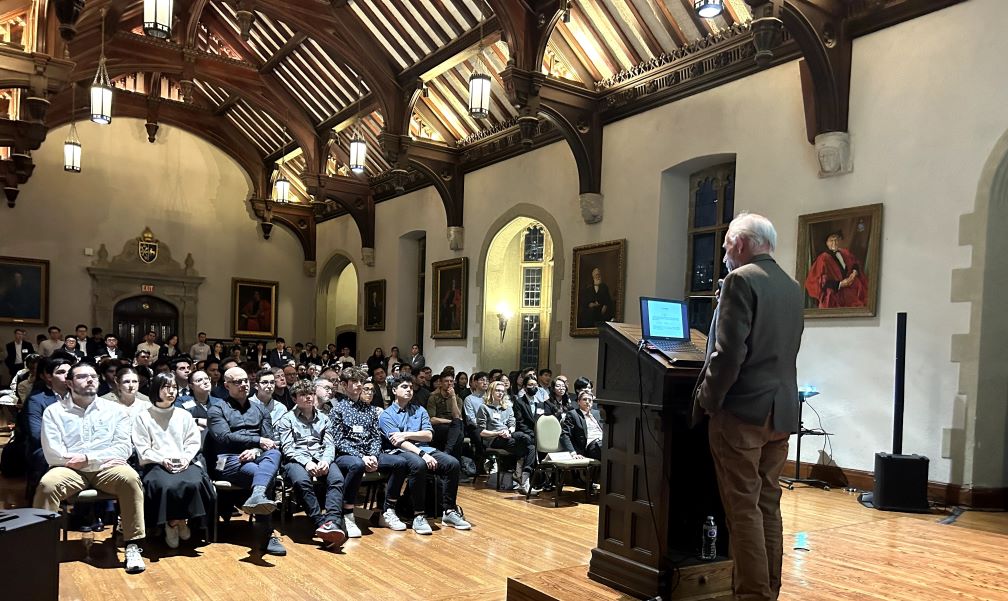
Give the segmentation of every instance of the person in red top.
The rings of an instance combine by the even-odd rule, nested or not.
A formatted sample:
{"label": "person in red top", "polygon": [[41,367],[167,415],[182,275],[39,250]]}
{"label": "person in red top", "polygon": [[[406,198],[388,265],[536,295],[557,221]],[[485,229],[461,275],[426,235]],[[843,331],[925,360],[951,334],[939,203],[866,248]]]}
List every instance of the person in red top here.
{"label": "person in red top", "polygon": [[820,254],[813,262],[804,283],[806,293],[818,302],[818,308],[863,307],[867,302],[867,284],[862,263],[855,255],[845,248],[840,247],[840,241],[844,239],[841,231],[829,233],[826,239],[827,251]]}

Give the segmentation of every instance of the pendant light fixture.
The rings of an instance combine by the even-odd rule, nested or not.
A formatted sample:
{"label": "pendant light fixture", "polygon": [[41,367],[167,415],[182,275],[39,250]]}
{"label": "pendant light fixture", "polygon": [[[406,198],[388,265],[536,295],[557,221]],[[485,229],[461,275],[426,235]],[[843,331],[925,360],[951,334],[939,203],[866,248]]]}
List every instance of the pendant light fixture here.
{"label": "pendant light fixture", "polygon": [[486,67],[483,61],[484,48],[483,43],[483,19],[480,23],[480,40],[478,53],[474,63],[473,71],[469,79],[469,110],[470,116],[476,119],[483,119],[489,116],[489,110],[491,86],[491,79],[486,71]]}
{"label": "pendant light fixture", "polygon": [[102,23],[101,32],[101,50],[98,68],[90,90],[91,106],[91,120],[95,123],[102,125],[108,125],[111,121],[113,89],[111,84],[106,66],[106,58],[104,54],[105,25],[106,7],[102,7],[100,15]]}
{"label": "pendant light fixture", "polygon": [[694,8],[696,12],[700,17],[710,19],[717,17],[722,13],[724,6],[724,0],[693,0]]}
{"label": "pendant light fixture", "polygon": [[81,173],[81,154],[82,148],[75,125],[75,99],[76,83],[71,83],[72,93],[71,116],[71,122],[68,136],[64,143],[64,170],[73,173]]}
{"label": "pendant light fixture", "polygon": [[358,96],[357,119],[349,147],[349,167],[355,173],[360,174],[364,172],[366,163],[367,145],[361,134],[361,106],[362,90],[361,92],[362,81],[358,80]]}
{"label": "pendant light fixture", "polygon": [[144,6],[143,29],[146,35],[160,39],[167,39],[171,37],[174,0],[144,0]]}

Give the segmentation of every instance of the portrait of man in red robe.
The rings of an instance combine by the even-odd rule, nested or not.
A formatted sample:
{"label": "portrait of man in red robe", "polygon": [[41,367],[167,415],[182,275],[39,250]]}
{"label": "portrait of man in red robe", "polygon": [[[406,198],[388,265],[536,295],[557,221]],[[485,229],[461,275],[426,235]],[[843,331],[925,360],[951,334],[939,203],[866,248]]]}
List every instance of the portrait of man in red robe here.
{"label": "portrait of man in red robe", "polygon": [[847,249],[839,246],[844,239],[842,231],[835,231],[828,234],[825,242],[827,250],[819,255],[810,266],[804,285],[807,294],[818,302],[817,308],[836,308],[865,307],[867,303],[868,286],[862,261]]}
{"label": "portrait of man in red robe", "polygon": [[271,305],[269,301],[262,298],[258,289],[253,292],[252,298],[247,301],[241,310],[240,316],[242,320],[241,323],[245,331],[270,331],[272,322]]}

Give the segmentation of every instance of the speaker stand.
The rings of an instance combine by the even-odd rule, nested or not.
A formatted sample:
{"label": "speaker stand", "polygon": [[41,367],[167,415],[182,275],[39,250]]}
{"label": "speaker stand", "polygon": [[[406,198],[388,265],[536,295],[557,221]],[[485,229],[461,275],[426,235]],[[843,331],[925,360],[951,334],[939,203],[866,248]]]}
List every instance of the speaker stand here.
{"label": "speaker stand", "polygon": [[811,397],[820,394],[815,390],[800,390],[799,393],[800,402],[799,407],[799,426],[797,434],[797,444],[795,466],[795,475],[793,478],[780,476],[779,481],[789,490],[793,490],[795,484],[803,484],[808,486],[821,488],[828,491],[830,488],[829,484],[821,480],[801,477],[801,448],[802,438],[809,435],[816,436],[825,436],[826,432],[815,430],[810,430],[805,428],[802,419],[803,407],[807,399]]}

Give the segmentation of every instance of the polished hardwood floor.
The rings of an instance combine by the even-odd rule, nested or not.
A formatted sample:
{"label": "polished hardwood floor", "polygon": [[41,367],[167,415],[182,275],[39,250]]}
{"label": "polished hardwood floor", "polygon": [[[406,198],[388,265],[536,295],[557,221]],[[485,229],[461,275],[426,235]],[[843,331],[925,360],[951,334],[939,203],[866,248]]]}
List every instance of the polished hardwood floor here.
{"label": "polished hardwood floor", "polygon": [[[297,516],[282,538],[288,549],[287,557],[264,557],[249,552],[249,524],[241,519],[221,527],[220,544],[187,544],[172,553],[157,539],[144,544],[148,569],[143,575],[129,576],[120,568],[121,554],[100,535],[89,563],[83,562],[83,548],[76,535],[62,545],[61,600],[172,600],[205,599],[247,601],[251,599],[470,600],[504,599],[507,577],[587,565],[596,536],[597,505],[585,504],[579,489],[570,490],[559,508],[553,508],[552,497],[526,502],[522,496],[479,487],[461,486],[459,501],[475,528],[468,532],[437,528],[431,537],[375,528],[334,554],[310,542],[310,529],[304,516]],[[1008,513],[965,512],[953,525],[938,524],[947,512],[919,515],[880,512],[860,506],[852,494],[803,488],[783,493],[785,544],[783,601],[879,600],[886,601],[1008,600]],[[0,480],[0,499],[6,508],[21,503],[21,481]],[[808,550],[792,549],[798,541]]]}

